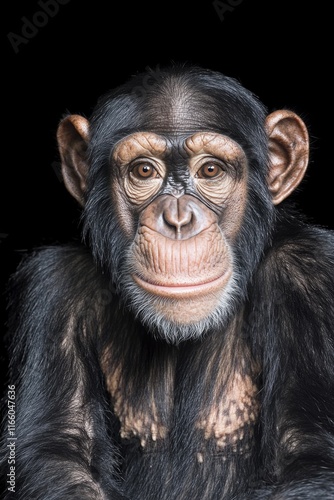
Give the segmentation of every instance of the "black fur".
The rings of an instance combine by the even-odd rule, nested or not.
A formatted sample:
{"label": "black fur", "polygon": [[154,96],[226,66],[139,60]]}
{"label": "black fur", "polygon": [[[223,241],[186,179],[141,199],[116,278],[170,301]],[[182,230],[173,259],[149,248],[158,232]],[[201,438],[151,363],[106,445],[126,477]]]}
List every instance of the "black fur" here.
{"label": "black fur", "polygon": [[[334,235],[330,232],[307,224],[288,207],[270,208],[264,182],[264,172],[254,175],[252,204],[240,243],[240,269],[245,269],[245,286],[228,324],[209,332],[199,339],[172,345],[151,335],[124,303],[115,287],[122,288],[112,269],[121,269],[123,248],[128,244],[120,233],[104,184],[106,177],[102,164],[92,174],[86,214],[86,226],[93,248],[71,245],[39,249],[23,261],[10,283],[9,312],[9,331],[12,336],[11,349],[10,382],[16,386],[16,494],[7,493],[4,499],[31,500],[103,500],[107,499],[160,500],[334,499]],[[242,429],[243,439],[235,432],[220,448],[212,435],[207,435],[199,423],[207,418],[217,401],[222,401],[235,373],[255,384],[259,414],[253,426],[247,421]],[[107,136],[106,109],[110,104],[109,96],[95,112],[91,157],[100,133]],[[244,135],[237,137],[254,157],[253,169],[266,158],[265,147],[249,136],[247,126]],[[247,119],[260,125],[263,115],[246,92],[245,100],[250,99]],[[3,472],[7,474],[7,435],[5,426],[3,444]],[[107,389],[109,376],[117,383],[111,398]],[[234,93],[242,92],[239,85],[220,81],[222,87],[231,85]],[[126,92],[140,88],[138,78]],[[110,239],[114,254],[110,256],[106,234]],[[100,365],[108,366],[109,375],[104,376]],[[142,101],[146,96],[134,94],[130,96]],[[259,236],[255,225],[261,219]],[[132,421],[127,429],[125,416]],[[159,73],[158,85],[164,77]]]}

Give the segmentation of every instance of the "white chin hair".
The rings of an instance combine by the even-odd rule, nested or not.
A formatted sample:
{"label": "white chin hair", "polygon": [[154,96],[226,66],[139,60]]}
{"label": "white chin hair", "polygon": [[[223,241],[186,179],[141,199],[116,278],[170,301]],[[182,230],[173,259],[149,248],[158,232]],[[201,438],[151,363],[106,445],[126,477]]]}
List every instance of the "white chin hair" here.
{"label": "white chin hair", "polygon": [[[198,339],[210,331],[224,327],[234,311],[241,294],[235,276],[232,276],[224,289],[220,293],[217,301],[217,293],[213,298],[217,304],[213,310],[208,312],[207,316],[192,323],[190,322],[185,323],[169,319],[168,316],[160,312],[167,300],[160,297],[154,297],[134,283],[130,278],[126,278],[121,287],[127,300],[127,303],[138,319],[154,336],[164,340],[169,343],[176,344],[187,340]],[[210,302],[210,296],[207,301]]]}

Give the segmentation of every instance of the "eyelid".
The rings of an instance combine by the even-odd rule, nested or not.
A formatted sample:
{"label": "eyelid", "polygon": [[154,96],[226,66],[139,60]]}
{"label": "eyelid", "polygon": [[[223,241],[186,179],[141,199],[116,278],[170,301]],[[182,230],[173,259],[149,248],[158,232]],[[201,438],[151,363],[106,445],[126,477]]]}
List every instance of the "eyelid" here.
{"label": "eyelid", "polygon": [[223,168],[227,168],[227,163],[224,159],[213,156],[206,154],[204,155],[200,155],[191,159],[192,168],[197,170],[207,163],[215,163],[222,167]]}
{"label": "eyelid", "polygon": [[128,164],[129,169],[131,170],[137,166],[139,163],[139,165],[143,163],[148,163],[154,167],[155,167],[155,163],[149,158],[145,157],[138,157],[134,159]]}
{"label": "eyelid", "polygon": [[224,167],[226,167],[226,162],[222,159],[217,157],[211,156],[204,156],[200,161],[201,167],[203,164],[210,163],[216,163],[223,168]]}

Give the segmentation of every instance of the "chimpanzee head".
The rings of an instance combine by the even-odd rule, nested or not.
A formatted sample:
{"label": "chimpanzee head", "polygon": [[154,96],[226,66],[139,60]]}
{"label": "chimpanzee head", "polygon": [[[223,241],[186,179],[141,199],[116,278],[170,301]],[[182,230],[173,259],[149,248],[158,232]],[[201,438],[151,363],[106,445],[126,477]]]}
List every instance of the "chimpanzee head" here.
{"label": "chimpanzee head", "polygon": [[58,138],[65,184],[70,192],[83,206],[84,232],[88,235],[94,257],[115,282],[122,298],[151,332],[173,342],[198,337],[210,329],[224,326],[246,295],[248,284],[270,239],[275,217],[275,206],[290,194],[303,177],[308,161],[308,133],[302,120],[291,111],[283,110],[269,114],[256,97],[235,80],[219,73],[195,67],[179,66],[140,74],[101,98],[89,120],[79,115],[71,115],[64,118],[59,125]]}

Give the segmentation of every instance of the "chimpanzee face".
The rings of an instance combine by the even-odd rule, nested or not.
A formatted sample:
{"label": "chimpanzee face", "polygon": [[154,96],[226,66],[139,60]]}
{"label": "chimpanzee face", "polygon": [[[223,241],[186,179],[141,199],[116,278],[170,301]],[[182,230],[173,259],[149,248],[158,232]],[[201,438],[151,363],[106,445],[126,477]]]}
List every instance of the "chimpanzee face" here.
{"label": "chimpanzee face", "polygon": [[221,81],[221,90],[197,86],[169,77],[169,81],[157,83],[158,88],[142,102],[134,101],[131,92],[121,99],[125,115],[120,114],[120,97],[115,98],[98,111],[90,124],[85,118],[75,115],[65,118],[60,125],[58,135],[66,186],[79,202],[85,205],[86,223],[99,259],[104,265],[107,259],[124,300],[149,329],[174,342],[198,336],[211,328],[221,326],[234,310],[234,306],[246,295],[247,283],[266,243],[270,229],[275,205],[287,196],[301,180],[307,163],[307,131],[301,120],[291,112],[279,111],[263,118],[250,96],[236,104],[232,97],[230,88]]}

